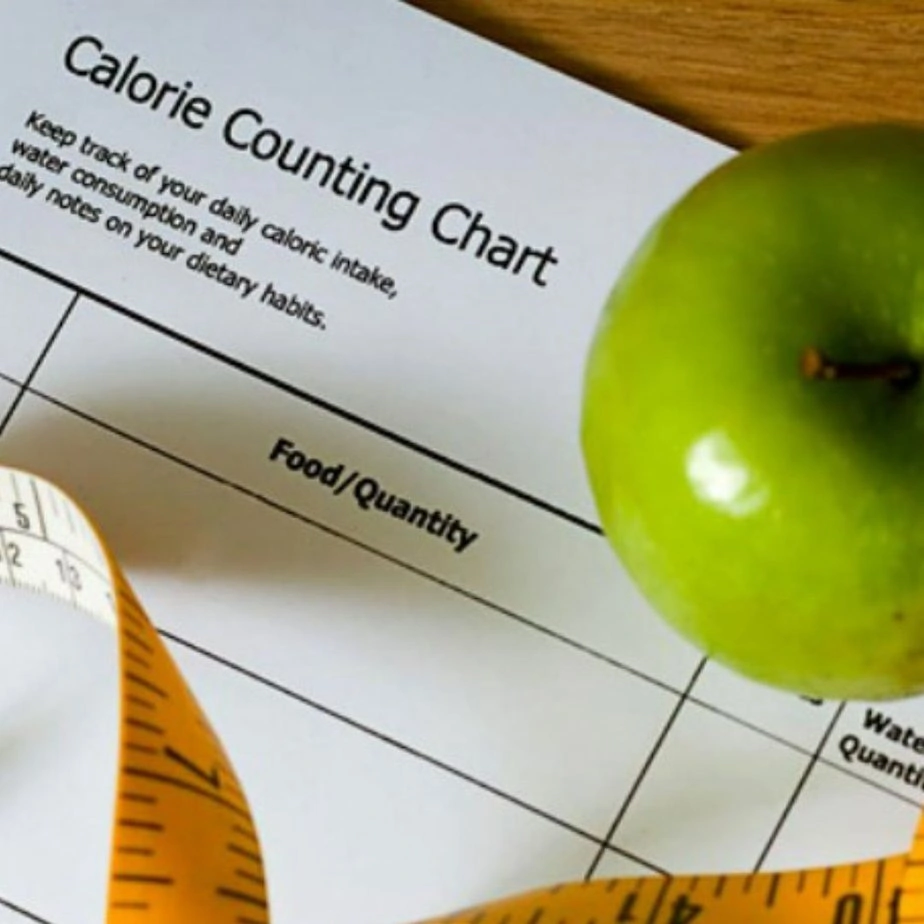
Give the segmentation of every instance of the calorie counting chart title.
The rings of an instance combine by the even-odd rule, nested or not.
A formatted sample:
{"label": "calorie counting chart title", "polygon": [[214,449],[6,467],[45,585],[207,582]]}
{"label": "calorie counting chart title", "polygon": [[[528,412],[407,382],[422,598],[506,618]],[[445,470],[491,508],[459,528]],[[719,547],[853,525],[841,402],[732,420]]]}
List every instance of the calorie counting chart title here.
{"label": "calorie counting chart title", "polygon": [[[376,174],[368,161],[323,151],[270,124],[256,108],[240,107],[223,119],[220,130],[222,139],[230,148],[350,203],[373,211],[380,219],[381,226],[390,231],[402,231],[414,220],[421,204],[421,196]],[[209,98],[196,93],[192,81],[168,82],[143,66],[137,53],[126,56],[112,53],[100,38],[89,34],[74,38],[64,53],[64,66],[71,75],[198,132],[209,124],[215,112]],[[430,216],[429,231],[434,240],[495,268],[526,279],[540,287],[546,287],[551,270],[559,261],[553,245],[534,246],[495,228],[482,211],[456,200],[441,204]]]}

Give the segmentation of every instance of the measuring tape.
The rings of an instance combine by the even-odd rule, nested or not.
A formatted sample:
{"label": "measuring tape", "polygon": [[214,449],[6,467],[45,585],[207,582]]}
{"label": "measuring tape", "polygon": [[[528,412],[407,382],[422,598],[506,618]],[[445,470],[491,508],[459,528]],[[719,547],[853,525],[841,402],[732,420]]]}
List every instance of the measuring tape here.
{"label": "measuring tape", "polygon": [[[269,907],[259,838],[245,795],[222,745],[100,534],[72,499],[52,484],[26,472],[0,468],[0,581],[52,594],[114,625],[118,635],[121,706],[119,756],[109,878],[107,924],[269,924]],[[616,879],[565,884],[454,913],[429,924],[842,924],[924,924],[924,814],[908,853],[851,865],[776,873]]]}

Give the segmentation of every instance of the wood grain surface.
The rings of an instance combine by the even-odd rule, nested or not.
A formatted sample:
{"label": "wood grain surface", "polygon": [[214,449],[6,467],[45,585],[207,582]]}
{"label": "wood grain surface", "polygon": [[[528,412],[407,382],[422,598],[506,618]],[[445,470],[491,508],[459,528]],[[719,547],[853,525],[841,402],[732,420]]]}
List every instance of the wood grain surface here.
{"label": "wood grain surface", "polygon": [[849,121],[892,120],[924,122],[924,0],[784,0],[701,0],[692,3],[681,0],[406,0],[413,5],[589,83],[740,148],[811,127]]}

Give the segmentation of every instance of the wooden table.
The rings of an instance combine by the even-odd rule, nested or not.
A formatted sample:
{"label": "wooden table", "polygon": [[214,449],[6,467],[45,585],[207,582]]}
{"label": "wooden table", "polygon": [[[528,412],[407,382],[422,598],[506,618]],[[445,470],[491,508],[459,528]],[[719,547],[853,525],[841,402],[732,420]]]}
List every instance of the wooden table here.
{"label": "wooden table", "polygon": [[415,5],[594,85],[740,148],[809,127],[847,121],[894,119],[924,122],[924,0],[623,0],[407,0]]}

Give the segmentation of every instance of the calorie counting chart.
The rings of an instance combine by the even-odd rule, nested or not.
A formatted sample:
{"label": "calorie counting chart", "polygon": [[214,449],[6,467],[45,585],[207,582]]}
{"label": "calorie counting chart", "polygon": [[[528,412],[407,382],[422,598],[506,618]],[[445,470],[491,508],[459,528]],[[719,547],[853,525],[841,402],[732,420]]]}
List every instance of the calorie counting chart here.
{"label": "calorie counting chart", "polygon": [[[259,12],[204,2],[175,22],[97,0],[80,5],[44,0],[21,13],[0,38],[6,90],[0,99],[0,460],[58,482],[95,516],[223,739],[247,792],[262,840],[274,921],[409,921],[558,880],[688,872],[769,870],[858,860],[904,850],[918,816],[924,779],[924,708],[919,701],[879,704],[813,702],[757,686],[705,661],[661,623],[634,590],[600,533],[584,479],[577,438],[582,362],[600,307],[619,268],[660,210],[731,151],[392,1],[268,3]],[[102,921],[115,748],[115,670],[110,631],[33,596],[5,596],[0,631],[0,923]]]}

